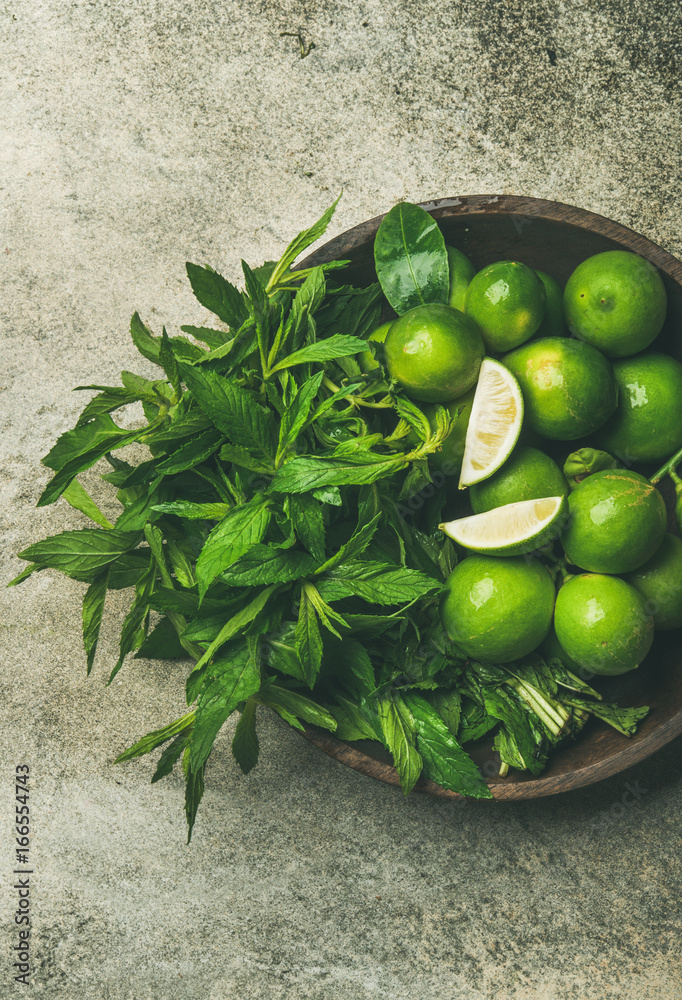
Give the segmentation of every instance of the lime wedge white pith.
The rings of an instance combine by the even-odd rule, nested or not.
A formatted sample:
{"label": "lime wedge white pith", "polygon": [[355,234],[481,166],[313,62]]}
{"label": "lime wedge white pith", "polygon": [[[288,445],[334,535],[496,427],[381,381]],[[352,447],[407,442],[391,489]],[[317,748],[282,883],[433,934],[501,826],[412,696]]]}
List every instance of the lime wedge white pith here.
{"label": "lime wedge white pith", "polygon": [[534,551],[558,536],[565,520],[567,501],[565,497],[556,496],[512,503],[475,515],[440,524],[439,528],[460,545],[475,552],[501,556],[521,554]]}
{"label": "lime wedge white pith", "polygon": [[467,432],[459,485],[461,489],[482,481],[497,471],[511,453],[519,437],[523,418],[523,399],[518,382],[508,369],[494,359],[484,358],[480,370]]}

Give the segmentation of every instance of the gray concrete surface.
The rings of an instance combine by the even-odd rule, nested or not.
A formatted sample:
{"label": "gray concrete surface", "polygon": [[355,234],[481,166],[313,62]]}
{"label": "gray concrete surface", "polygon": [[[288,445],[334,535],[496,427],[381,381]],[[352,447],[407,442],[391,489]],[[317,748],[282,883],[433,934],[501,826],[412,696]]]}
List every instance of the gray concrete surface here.
{"label": "gray concrete surface", "polygon": [[[156,328],[207,320],[184,278],[185,260],[206,261],[237,280],[240,256],[255,264],[276,254],[344,188],[331,236],[406,199],[484,192],[528,194],[574,203],[632,226],[678,255],[682,250],[680,189],[682,25],[678,9],[659,0],[594,2],[303,0],[162,0],[5,0],[0,3],[0,312],[2,339],[0,378],[2,583],[19,571],[14,552],[49,533],[84,523],[65,503],[32,509],[48,476],[38,461],[83,405],[74,384],[115,380],[121,368],[146,369],[129,342],[126,327],[135,308]],[[124,597],[109,606],[96,668],[86,681],[79,633],[82,586],[45,572],[16,589],[1,591],[0,737],[2,833],[0,998],[32,994],[63,1000],[544,1000],[670,1000],[681,997],[679,816],[682,803],[679,741],[629,772],[584,791],[534,803],[462,806],[402,795],[326,759],[278,720],[262,716],[262,762],[247,779],[238,775],[224,731],[211,760],[206,794],[191,847],[185,847],[181,781],[176,776],[151,788],[148,760],[112,767],[115,754],[182,708],[178,666],[134,661],[106,688]],[[12,773],[22,761],[32,766],[35,958],[30,987],[14,986],[7,956],[16,936],[12,921]],[[296,40],[279,33],[300,30],[314,48],[301,60]]]}

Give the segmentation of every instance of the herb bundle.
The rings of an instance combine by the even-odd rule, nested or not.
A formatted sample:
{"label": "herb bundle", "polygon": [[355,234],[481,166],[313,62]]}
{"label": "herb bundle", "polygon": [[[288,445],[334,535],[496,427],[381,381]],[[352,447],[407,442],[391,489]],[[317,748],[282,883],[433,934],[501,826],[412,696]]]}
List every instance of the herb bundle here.
{"label": "herb bundle", "polygon": [[[181,327],[186,336],[154,336],[135,313],[130,335],[142,355],[161,369],[157,381],[122,371],[120,386],[81,386],[96,394],[43,461],[54,472],[37,505],[43,506],[63,497],[97,525],[48,537],[19,554],[30,564],[13,582],[50,567],[88,585],[83,602],[83,634],[88,674],[93,666],[107,590],[129,588],[132,596],[110,681],[132,652],[136,657],[191,659],[185,687],[189,713],[142,738],[117,758],[125,761],[163,747],[153,781],[169,774],[180,759],[186,781],[186,814],[191,837],[212,745],[229,715],[239,712],[231,749],[245,774],[257,763],[256,707],[264,704],[297,729],[313,723],[347,740],[375,739],[390,750],[406,794],[422,773],[449,790],[486,799],[492,792],[462,745],[492,731],[503,775],[510,766],[540,773],[554,744],[579,731],[591,713],[629,735],[647,709],[617,709],[555,659],[547,663],[536,654],[504,667],[467,661],[448,638],[439,619],[439,593],[457,561],[455,546],[438,528],[449,484],[432,480],[427,457],[441,447],[454,421],[443,406],[430,418],[389,379],[381,363],[381,346],[366,339],[379,323],[387,300],[399,313],[421,301],[447,301],[448,266],[443,238],[431,216],[412,205],[398,205],[384,221],[376,243],[379,283],[360,288],[343,283],[343,260],[295,271],[294,260],[327,230],[336,202],[317,223],[294,239],[279,260],[253,269],[243,262],[243,292],[210,268],[187,264],[187,274],[197,299],[225,328]],[[101,478],[114,487],[123,510],[112,525],[76,478],[103,458],[110,467]],[[146,423],[133,431],[119,427],[110,414],[135,401],[142,404]],[[150,457],[135,467],[119,456],[120,450],[131,443],[146,445]],[[357,358],[370,350],[377,360],[361,368]]]}

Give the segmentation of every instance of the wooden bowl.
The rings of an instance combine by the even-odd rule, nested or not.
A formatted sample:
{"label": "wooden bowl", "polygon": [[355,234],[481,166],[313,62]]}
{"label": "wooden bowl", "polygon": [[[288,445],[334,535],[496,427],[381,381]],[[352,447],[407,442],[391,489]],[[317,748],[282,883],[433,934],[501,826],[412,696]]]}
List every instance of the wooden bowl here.
{"label": "wooden bowl", "polygon": [[[682,359],[682,263],[646,238],[608,219],[568,205],[538,199],[499,195],[480,195],[444,199],[421,204],[437,220],[447,242],[463,251],[478,269],[496,260],[512,259],[548,272],[564,284],[575,267],[589,255],[618,248],[632,251],[650,260],[660,271],[668,294],[668,316],[655,346]],[[633,737],[626,738],[602,722],[590,721],[577,740],[554,752],[544,773],[538,777],[512,770],[505,779],[498,776],[499,759],[488,738],[467,746],[485,776],[495,799],[524,799],[544,796],[584,786],[617,773],[652,754],[682,732],[682,644],[679,630],[657,633],[651,652],[636,671],[616,678],[605,678],[599,686],[605,698],[626,705],[648,704],[652,709]],[[307,267],[337,259],[352,261],[343,279],[360,286],[376,281],[373,259],[374,238],[383,215],[348,230],[318,249],[299,266]],[[306,727],[305,738],[336,759],[358,771],[389,784],[400,785],[388,751],[373,741],[344,742],[317,728]],[[459,795],[421,778],[416,789],[439,797],[461,799]],[[676,530],[671,512],[669,530]]]}

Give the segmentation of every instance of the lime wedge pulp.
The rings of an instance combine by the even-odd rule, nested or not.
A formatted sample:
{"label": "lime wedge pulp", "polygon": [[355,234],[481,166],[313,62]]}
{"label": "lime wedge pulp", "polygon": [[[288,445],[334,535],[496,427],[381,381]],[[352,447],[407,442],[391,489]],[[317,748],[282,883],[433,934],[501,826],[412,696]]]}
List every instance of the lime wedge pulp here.
{"label": "lime wedge pulp", "polygon": [[558,537],[564,524],[568,507],[566,497],[557,496],[511,503],[483,513],[458,519],[438,525],[440,529],[457,543],[473,552],[502,556],[512,556],[534,551]]}
{"label": "lime wedge pulp", "polygon": [[520,434],[524,409],[523,399],[518,382],[511,372],[500,363],[490,358],[484,358],[481,365],[466,437],[459,488],[462,489],[486,479],[499,469],[512,452]]}

